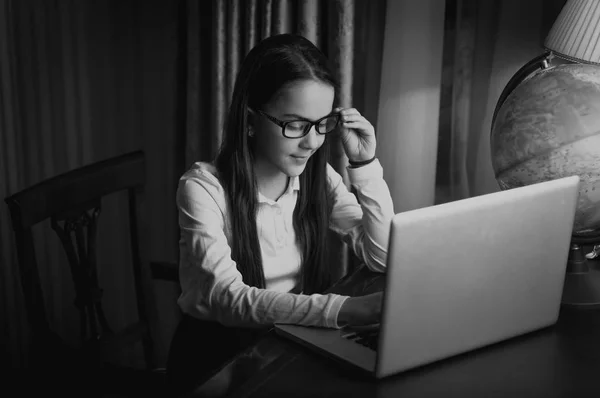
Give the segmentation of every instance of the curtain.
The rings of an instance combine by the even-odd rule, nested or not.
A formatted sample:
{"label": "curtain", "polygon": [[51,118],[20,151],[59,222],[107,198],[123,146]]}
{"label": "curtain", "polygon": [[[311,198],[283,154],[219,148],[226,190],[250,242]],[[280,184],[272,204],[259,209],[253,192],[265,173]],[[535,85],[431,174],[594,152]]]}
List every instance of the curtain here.
{"label": "curtain", "polygon": [[[92,159],[92,139],[89,121],[90,103],[87,95],[88,69],[79,62],[75,54],[83,49],[69,30],[80,28],[75,15],[81,10],[76,6],[66,9],[60,4],[17,3],[3,0],[0,4],[0,126],[2,136],[0,151],[0,197],[4,197],[59,172],[76,167]],[[5,347],[17,347],[20,359],[26,346],[25,316],[16,264],[16,256],[7,207],[0,205],[0,252],[2,276],[2,340],[10,343]],[[62,306],[62,295],[68,296],[71,292],[68,272],[65,268],[44,266],[40,266],[41,280],[53,282],[51,290],[44,290],[48,313],[63,335],[69,334],[60,327],[69,322],[70,313],[56,310]],[[38,258],[62,259],[58,245],[53,245],[49,227],[34,229],[35,238],[38,243]],[[60,51],[55,48],[60,43]]]}
{"label": "curtain", "polygon": [[[80,166],[138,149],[145,150],[147,161],[147,181],[143,210],[146,215],[147,241],[144,257],[159,261],[176,261],[178,236],[174,193],[183,162],[177,151],[181,144],[177,137],[177,40],[178,8],[176,2],[157,0],[135,1],[110,0],[95,2],[72,0],[0,0],[0,200],[0,340],[0,356],[14,367],[27,366],[29,326],[25,317],[14,241],[8,212],[4,198],[42,180]],[[133,275],[129,261],[125,195],[116,195],[105,200],[99,222],[98,262],[100,285],[104,289],[103,304],[110,326],[116,330],[134,321],[137,316],[133,291]],[[36,226],[33,231],[41,281],[50,325],[69,345],[77,345],[79,338],[79,316],[73,301],[75,296],[67,260],[58,238],[47,222]],[[158,362],[166,356],[176,305],[168,294],[171,288],[156,283],[156,298],[161,316],[155,316],[155,337]],[[127,365],[138,365],[142,345],[116,359]]]}
{"label": "curtain", "polygon": [[[357,107],[372,123],[376,124],[385,2],[353,1],[275,1],[108,0],[93,2],[74,0],[0,0],[0,199],[45,179],[90,163],[142,148],[147,158],[147,183],[143,210],[147,226],[144,260],[178,261],[178,227],[174,195],[179,177],[193,161],[212,159],[219,146],[223,120],[235,74],[244,55],[260,39],[274,33],[291,31],[307,35],[331,58],[342,84],[340,105]],[[126,197],[118,196],[105,201],[99,223],[99,280],[104,291],[103,304],[109,323],[115,330],[136,318],[122,203]],[[70,272],[59,239],[46,223],[33,230],[49,324],[63,339],[75,346],[79,339],[79,321]],[[27,366],[29,328],[25,316],[13,236],[6,204],[0,202],[0,322],[1,356],[9,358],[10,367]],[[171,336],[177,324],[176,288],[166,282],[153,283],[156,311],[152,326],[157,352],[155,362],[164,365]],[[346,161],[338,144],[331,163],[343,174]],[[142,356],[139,349],[118,359],[126,365],[137,365]]]}
{"label": "curtain", "polygon": [[437,177],[437,203],[499,191],[492,168],[489,142],[492,115],[498,99],[505,86],[516,71],[530,60],[544,52],[542,43],[566,0],[535,0],[524,2],[517,0],[478,1],[474,0],[448,0],[443,73],[443,94],[441,108]]}
{"label": "curtain", "polygon": [[[186,167],[197,161],[211,161],[217,153],[222,137],[222,130],[237,73],[244,56],[262,39],[278,33],[295,33],[305,36],[321,49],[330,60],[341,86],[336,106],[355,107],[375,125],[377,114],[380,70],[385,10],[385,1],[347,0],[261,0],[219,0],[207,1],[187,0],[185,14],[187,18],[185,37],[186,78],[185,87],[185,155]],[[346,273],[356,260],[348,256],[345,245],[331,237],[331,261],[340,262],[339,277]],[[330,164],[348,181],[345,171],[347,161],[340,142],[336,141],[332,146]]]}

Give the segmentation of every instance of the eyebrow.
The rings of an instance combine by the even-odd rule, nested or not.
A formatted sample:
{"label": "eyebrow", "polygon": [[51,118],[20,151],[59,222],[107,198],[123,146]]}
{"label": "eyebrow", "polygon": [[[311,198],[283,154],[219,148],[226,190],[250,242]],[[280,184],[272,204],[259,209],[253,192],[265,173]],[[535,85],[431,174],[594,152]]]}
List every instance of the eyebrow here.
{"label": "eyebrow", "polygon": [[332,111],[326,115],[314,120],[312,120],[310,119],[297,114],[291,113],[287,113],[282,115],[282,117],[294,117],[298,118],[302,120],[309,121],[313,121],[318,120],[324,117],[329,116],[333,114],[333,111]]}

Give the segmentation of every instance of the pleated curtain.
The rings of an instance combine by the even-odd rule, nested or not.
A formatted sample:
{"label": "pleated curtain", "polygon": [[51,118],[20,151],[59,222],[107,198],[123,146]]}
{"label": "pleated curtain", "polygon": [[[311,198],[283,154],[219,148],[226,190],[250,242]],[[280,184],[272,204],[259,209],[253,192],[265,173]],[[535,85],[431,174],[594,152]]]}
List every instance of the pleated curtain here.
{"label": "pleated curtain", "polygon": [[[41,180],[91,161],[92,157],[92,133],[90,128],[88,70],[81,60],[86,58],[81,45],[82,37],[73,36],[70,31],[78,31],[83,20],[77,17],[82,10],[77,4],[59,3],[45,4],[28,1],[20,3],[2,0],[0,4],[0,200],[0,323],[3,343],[0,349],[7,349],[0,356],[7,359],[13,357],[13,365],[21,365],[27,352],[28,331],[17,265],[13,234],[7,207],[4,202],[5,197]],[[53,287],[44,290],[48,315],[56,329],[64,335],[69,334],[61,326],[76,320],[76,314],[58,310],[64,297],[74,298],[68,268],[47,266],[51,259],[61,262],[65,259],[49,225],[41,225],[32,230],[37,244],[37,256],[41,264],[39,271],[41,280]]]}
{"label": "pleated curtain", "polygon": [[[148,216],[148,241],[143,256],[155,260],[176,261],[178,232],[174,194],[181,167],[176,165],[184,155],[177,153],[176,81],[178,5],[172,0],[105,0],[99,1],[61,0],[0,0],[0,341],[0,357],[9,368],[28,365],[29,347],[29,327],[25,311],[13,232],[4,198],[43,180],[84,165],[135,150],[144,150],[147,160],[144,210]],[[98,271],[103,294],[103,304],[110,326],[117,330],[135,320],[137,315],[129,257],[126,195],[116,194],[103,200],[98,233]],[[64,250],[49,221],[35,226],[33,230],[40,277],[48,318],[52,328],[71,346],[79,344],[80,329],[72,278]],[[166,356],[170,336],[167,327],[171,329],[175,304],[173,296],[163,297],[157,292],[159,305],[165,306],[154,329],[159,361]],[[121,362],[134,366],[141,362],[141,349],[119,353]]]}
{"label": "pleated curtain", "polygon": [[[142,148],[147,158],[145,205],[149,237],[144,255],[148,260],[178,261],[178,226],[174,196],[178,178],[193,161],[213,159],[220,143],[222,127],[236,72],[243,57],[258,40],[279,32],[299,32],[314,42],[330,57],[342,86],[338,104],[357,107],[372,123],[376,124],[385,6],[385,1],[344,1],[116,0],[89,1],[71,0],[0,0],[0,200],[0,340],[0,355],[11,368],[27,365],[29,328],[24,311],[13,233],[3,198],[45,179],[80,166]],[[104,290],[103,305],[111,326],[117,329],[136,317],[127,244],[125,219],[121,205],[126,197],[116,197],[104,203],[99,233],[99,279]],[[71,345],[78,344],[79,324],[70,272],[60,242],[47,223],[33,230],[48,317],[53,329]],[[166,283],[154,283],[157,312],[153,328],[159,365],[164,362],[177,320],[176,291]],[[332,152],[331,164],[344,175],[345,159],[338,144]],[[122,363],[137,365],[141,351],[123,353]],[[344,249],[332,242],[334,254]],[[341,261],[333,254],[332,261]]]}

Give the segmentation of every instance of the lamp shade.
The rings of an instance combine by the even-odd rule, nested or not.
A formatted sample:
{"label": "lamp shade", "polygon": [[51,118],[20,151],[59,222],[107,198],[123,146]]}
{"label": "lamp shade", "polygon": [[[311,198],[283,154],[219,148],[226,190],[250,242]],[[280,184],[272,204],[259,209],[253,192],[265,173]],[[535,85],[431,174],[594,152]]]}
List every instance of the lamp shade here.
{"label": "lamp shade", "polygon": [[544,47],[554,53],[558,56],[575,62],[593,64],[600,64],[600,1],[596,0],[568,0],[565,4],[547,36],[544,42]]}

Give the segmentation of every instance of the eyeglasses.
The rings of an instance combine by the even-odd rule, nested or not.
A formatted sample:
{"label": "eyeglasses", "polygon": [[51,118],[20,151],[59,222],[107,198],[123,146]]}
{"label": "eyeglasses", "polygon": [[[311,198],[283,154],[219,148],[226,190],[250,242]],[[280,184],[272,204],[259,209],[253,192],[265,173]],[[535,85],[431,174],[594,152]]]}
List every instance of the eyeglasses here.
{"label": "eyeglasses", "polygon": [[257,110],[256,112],[264,116],[272,122],[282,128],[282,133],[284,137],[294,139],[301,138],[307,135],[311,128],[315,126],[317,133],[324,135],[333,131],[336,127],[339,121],[340,115],[338,114],[331,114],[324,117],[313,122],[306,120],[300,120],[282,121],[264,112]]}

